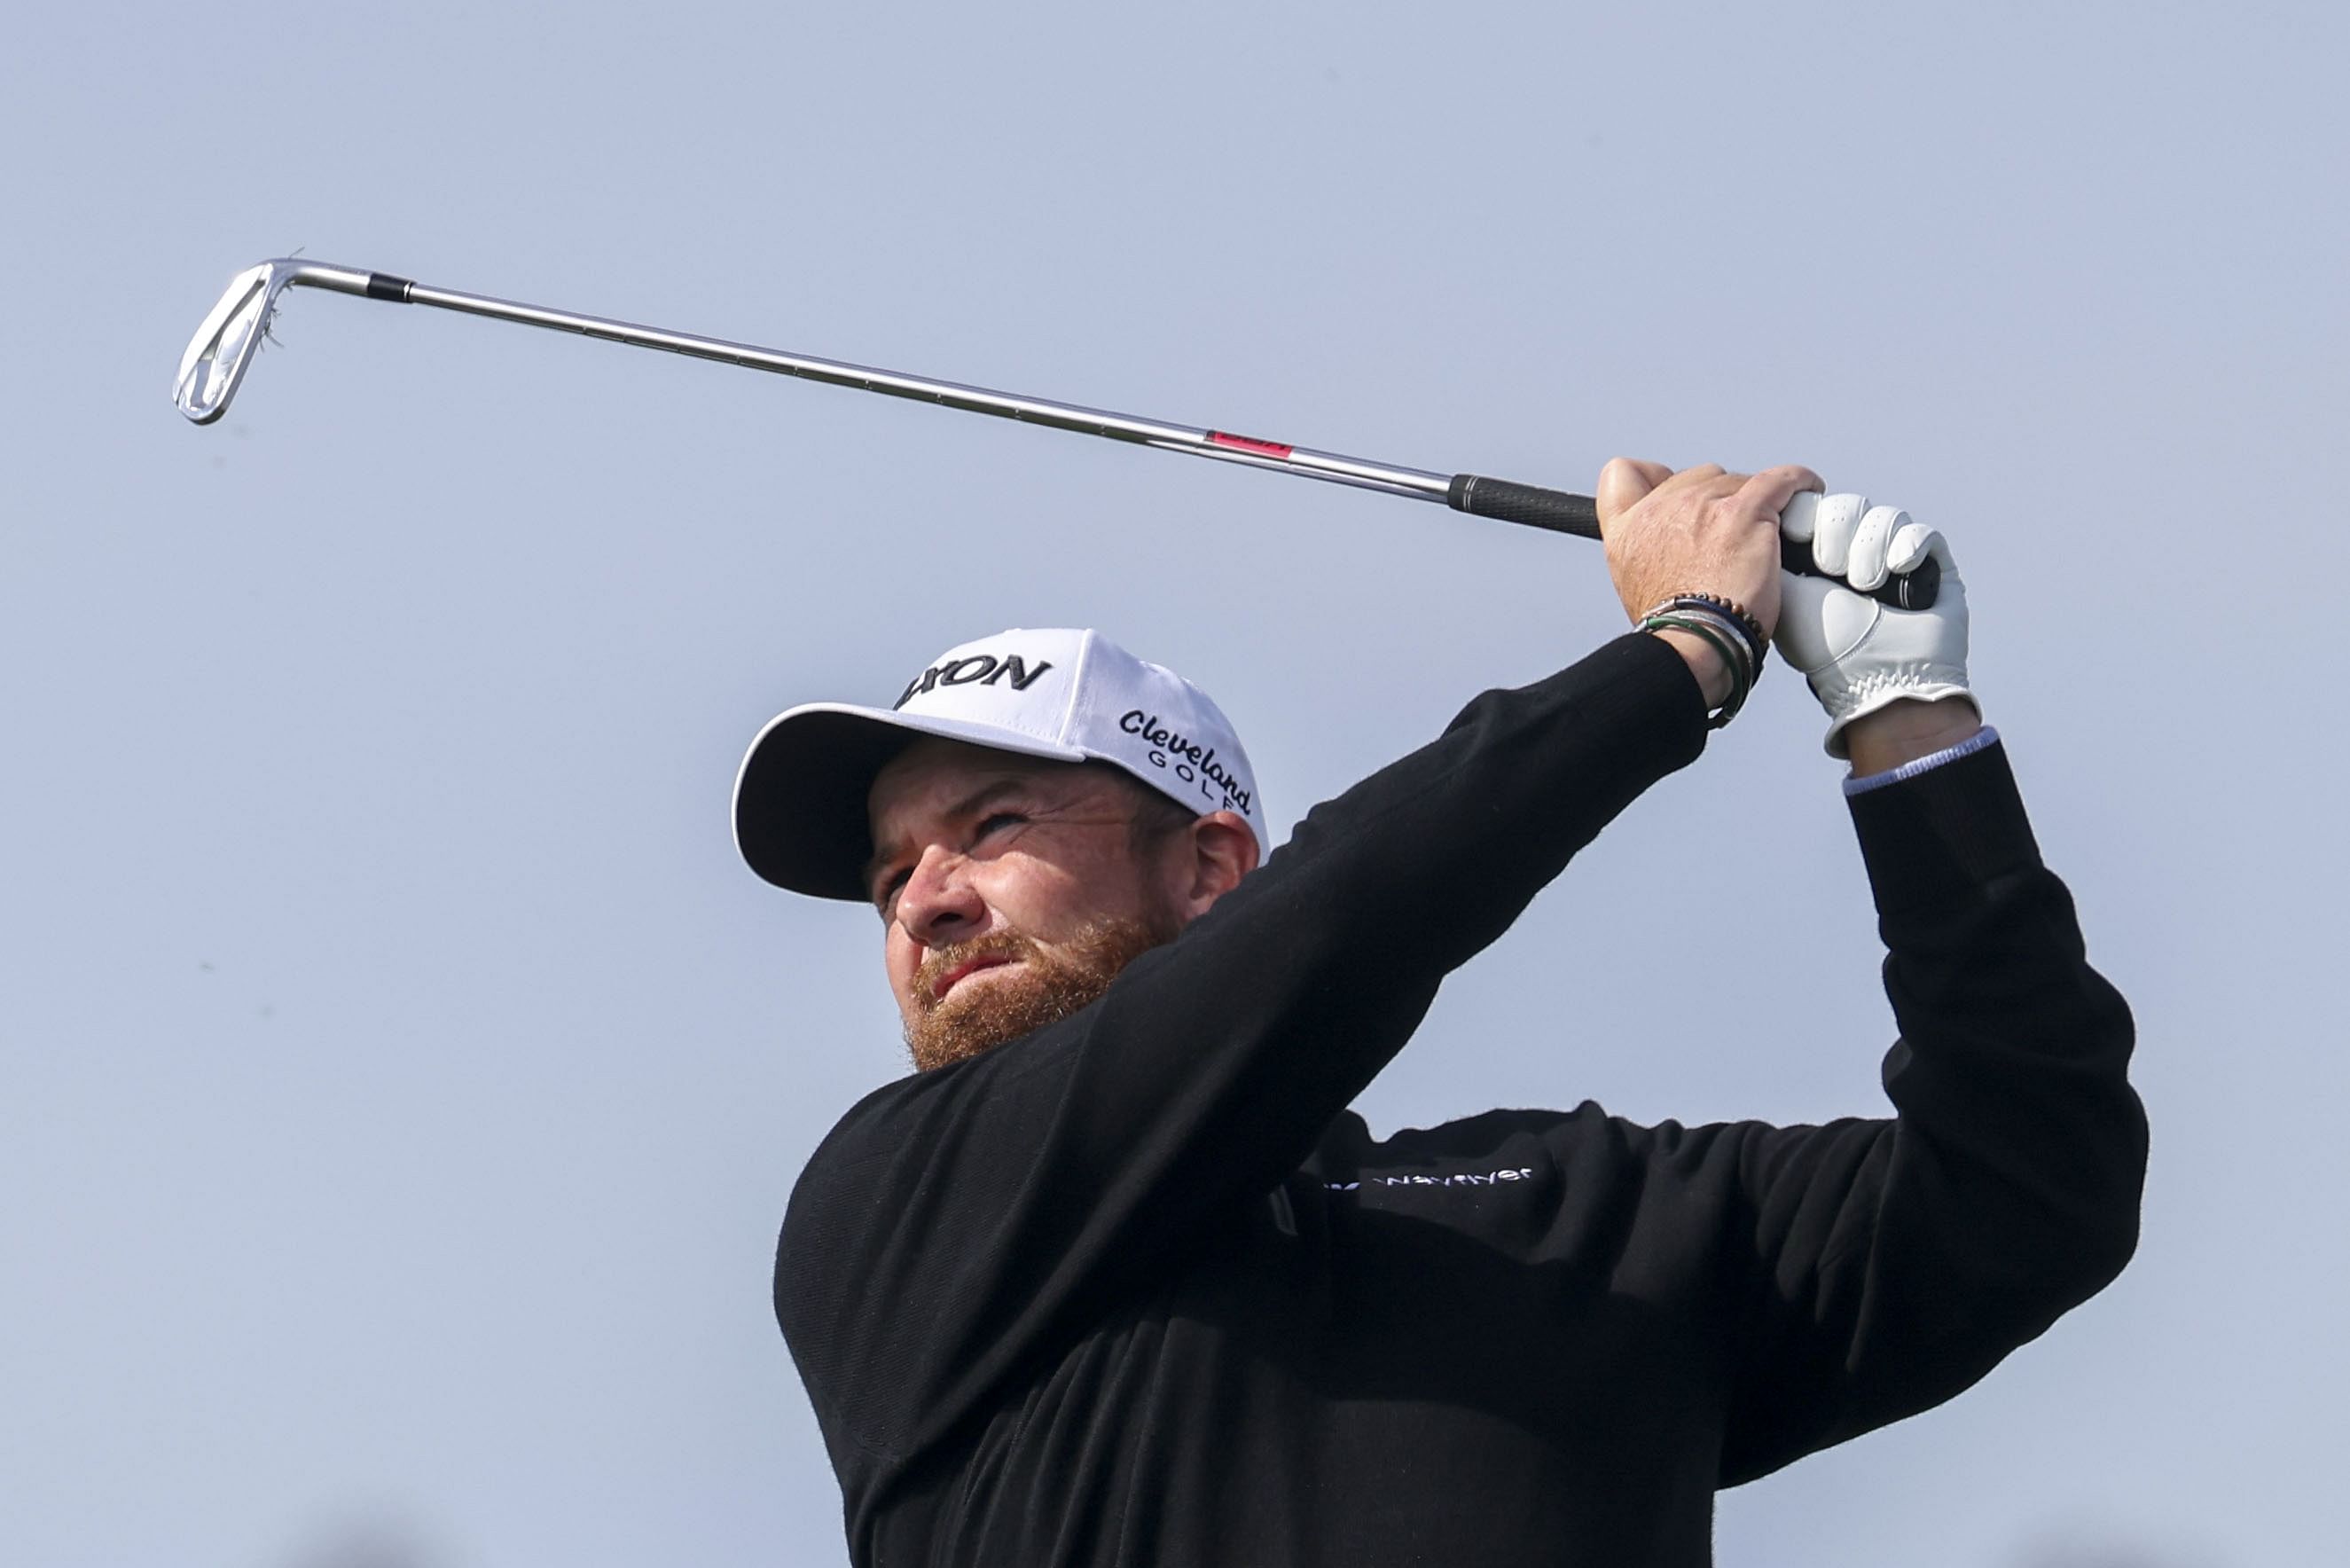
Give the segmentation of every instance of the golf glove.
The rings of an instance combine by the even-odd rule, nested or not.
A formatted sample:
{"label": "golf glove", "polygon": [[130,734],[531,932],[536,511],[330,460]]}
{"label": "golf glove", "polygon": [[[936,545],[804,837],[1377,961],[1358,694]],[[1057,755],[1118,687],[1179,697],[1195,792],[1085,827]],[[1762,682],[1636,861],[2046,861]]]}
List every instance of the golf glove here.
{"label": "golf glove", "polygon": [[[1902,699],[1932,701],[1952,697],[1970,699],[1967,675],[1968,614],[1965,589],[1943,537],[1892,506],[1872,505],[1864,495],[1798,493],[1781,514],[1783,538],[1810,546],[1814,563],[1826,577],[1783,574],[1783,603],[1774,639],[1787,663],[1804,676],[1831,719],[1824,744],[1830,756],[1848,759],[1844,732],[1853,721]],[[1908,611],[1888,607],[1866,595],[1892,575],[1912,570],[1930,556],[1939,564],[1942,578],[1935,605],[1926,611]]]}

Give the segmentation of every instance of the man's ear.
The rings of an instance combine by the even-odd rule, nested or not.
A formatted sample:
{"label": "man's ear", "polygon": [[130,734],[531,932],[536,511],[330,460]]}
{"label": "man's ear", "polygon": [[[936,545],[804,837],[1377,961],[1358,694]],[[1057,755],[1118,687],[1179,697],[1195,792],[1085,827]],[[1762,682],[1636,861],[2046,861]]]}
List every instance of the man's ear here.
{"label": "man's ear", "polygon": [[1259,846],[1254,832],[1239,815],[1224,809],[1196,818],[1187,826],[1184,836],[1191,850],[1181,869],[1183,883],[1177,888],[1179,907],[1186,922],[1201,915],[1259,864]]}

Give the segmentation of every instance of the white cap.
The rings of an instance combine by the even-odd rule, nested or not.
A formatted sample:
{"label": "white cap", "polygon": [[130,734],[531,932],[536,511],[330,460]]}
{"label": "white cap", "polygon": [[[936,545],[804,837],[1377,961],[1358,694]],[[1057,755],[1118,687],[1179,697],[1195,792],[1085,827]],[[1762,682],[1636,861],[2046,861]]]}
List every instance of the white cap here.
{"label": "white cap", "polygon": [[754,872],[780,887],[820,897],[864,900],[862,874],[872,851],[866,805],[873,780],[889,761],[919,735],[932,735],[1034,757],[1110,763],[1199,814],[1231,809],[1250,824],[1263,856],[1272,848],[1252,766],[1227,719],[1204,692],[1168,669],[1137,659],[1095,630],[1017,628],[950,649],[910,681],[889,710],[829,702],[796,706],[771,720],[751,744],[735,784],[734,817],[737,845]]}

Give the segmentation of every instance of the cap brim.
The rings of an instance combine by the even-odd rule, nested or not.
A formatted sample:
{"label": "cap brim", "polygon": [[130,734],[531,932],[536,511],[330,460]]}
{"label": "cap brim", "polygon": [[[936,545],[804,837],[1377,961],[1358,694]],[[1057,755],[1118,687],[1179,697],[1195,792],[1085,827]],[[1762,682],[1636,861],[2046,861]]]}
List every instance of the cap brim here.
{"label": "cap brim", "polygon": [[837,703],[820,703],[791,708],[770,722],[751,743],[735,783],[733,812],[737,846],[754,872],[775,886],[811,896],[863,902],[869,896],[863,877],[872,851],[867,804],[875,777],[897,753],[923,734],[951,739],[995,750],[1073,762],[1087,760],[1086,752],[996,726]]}

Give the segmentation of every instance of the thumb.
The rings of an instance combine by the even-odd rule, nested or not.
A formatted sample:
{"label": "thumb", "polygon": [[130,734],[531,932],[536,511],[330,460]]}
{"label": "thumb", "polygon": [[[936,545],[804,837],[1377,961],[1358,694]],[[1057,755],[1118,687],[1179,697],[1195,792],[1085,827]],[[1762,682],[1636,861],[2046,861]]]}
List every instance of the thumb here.
{"label": "thumb", "polygon": [[1782,572],[1782,607],[1773,639],[1789,666],[1807,676],[1834,661],[1837,650],[1831,646],[1830,600],[1841,585],[1824,577]]}
{"label": "thumb", "polygon": [[1596,512],[1603,526],[1637,504],[1671,475],[1672,470],[1663,464],[1618,457],[1608,462],[1601,472],[1596,492]]}

